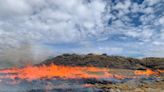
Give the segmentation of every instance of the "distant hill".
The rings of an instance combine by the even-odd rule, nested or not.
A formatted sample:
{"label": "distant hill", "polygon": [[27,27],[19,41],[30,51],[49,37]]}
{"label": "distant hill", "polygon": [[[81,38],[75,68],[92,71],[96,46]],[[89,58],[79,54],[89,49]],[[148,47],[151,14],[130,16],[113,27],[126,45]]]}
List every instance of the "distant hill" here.
{"label": "distant hill", "polygon": [[139,59],[134,58],[119,56],[109,56],[105,54],[100,55],[92,54],[85,55],[69,54],[62,54],[64,55],[60,55],[56,57],[49,59],[48,59],[41,63],[41,64],[45,64],[48,65],[52,63],[59,65],[63,65],[78,66],[89,66],[102,67],[115,68],[132,69],[144,69],[148,68],[157,69],[164,69],[164,58],[154,58],[154,57]]}
{"label": "distant hill", "polygon": [[145,66],[149,68],[160,69],[164,69],[164,58],[148,57],[146,58],[144,58],[140,60],[140,63]]}

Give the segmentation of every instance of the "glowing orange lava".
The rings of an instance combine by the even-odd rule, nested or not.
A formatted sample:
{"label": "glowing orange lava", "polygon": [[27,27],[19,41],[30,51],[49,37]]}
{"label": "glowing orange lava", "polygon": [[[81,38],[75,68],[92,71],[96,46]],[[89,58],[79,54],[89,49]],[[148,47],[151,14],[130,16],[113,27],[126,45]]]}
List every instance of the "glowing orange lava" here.
{"label": "glowing orange lava", "polygon": [[164,70],[158,70],[160,69],[156,70],[161,73],[164,73]]}
{"label": "glowing orange lava", "polygon": [[159,74],[163,72],[159,72],[163,70],[154,71],[150,69],[145,69],[147,70],[136,70],[134,73],[137,75],[144,75],[148,76],[153,75],[161,75]]}
{"label": "glowing orange lava", "polygon": [[52,78],[56,77],[63,78],[94,78],[124,78],[123,76],[116,75],[112,75],[114,74],[109,73],[109,69],[105,68],[88,67],[81,67],[75,66],[77,67],[69,66],[65,66],[50,64],[52,65],[46,66],[47,65],[37,66],[29,66],[22,68],[15,68],[0,70],[0,74],[4,74],[6,75],[0,76],[0,78],[4,78],[17,79],[15,78],[21,79],[32,80],[46,78]]}
{"label": "glowing orange lava", "polygon": [[[90,67],[70,66],[67,66],[51,64],[52,65],[33,66],[29,66],[21,68],[14,68],[4,69],[0,70],[0,79],[6,79],[4,78],[15,79],[19,79],[32,80],[41,79],[46,78],[44,79],[57,78],[62,78],[66,79],[77,78],[75,79],[84,78],[97,78],[95,79],[102,78],[118,78],[116,79],[130,78],[130,77],[126,76],[118,75],[110,73],[108,68],[104,68]],[[156,70],[154,71],[150,69],[146,69],[148,70],[137,70],[133,73],[138,76],[144,75],[148,76],[153,75],[159,75],[164,72],[163,70]],[[131,77],[132,78],[135,78],[135,76]]]}

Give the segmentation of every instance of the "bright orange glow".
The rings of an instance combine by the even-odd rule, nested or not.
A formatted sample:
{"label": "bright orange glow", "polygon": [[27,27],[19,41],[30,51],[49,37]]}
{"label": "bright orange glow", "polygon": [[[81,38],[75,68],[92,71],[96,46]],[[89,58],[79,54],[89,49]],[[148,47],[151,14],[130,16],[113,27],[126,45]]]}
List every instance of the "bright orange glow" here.
{"label": "bright orange glow", "polygon": [[47,79],[55,77],[64,78],[95,78],[124,78],[124,76],[114,75],[110,73],[109,74],[109,69],[105,68],[88,67],[81,67],[75,66],[77,67],[69,66],[65,66],[50,64],[52,65],[46,66],[47,65],[37,66],[29,66],[22,68],[15,68],[0,70],[0,73],[6,74],[7,75],[0,76],[0,78],[4,78],[17,79],[15,78],[30,80],[40,79],[45,78],[49,78]]}
{"label": "bright orange glow", "polygon": [[164,70],[158,70],[160,69],[156,70],[161,73],[164,73]]}
{"label": "bright orange glow", "polygon": [[[41,79],[46,78],[44,79],[57,78],[62,78],[66,79],[75,78],[108,78],[118,78],[116,79],[130,78],[130,77],[126,76],[118,75],[110,73],[109,69],[107,68],[88,67],[72,66],[65,66],[52,64],[47,66],[46,65],[38,66],[29,66],[21,68],[14,68],[4,69],[0,70],[0,75],[0,79],[6,78],[13,79],[23,79],[31,81],[32,80]],[[148,76],[153,75],[159,75],[164,72],[163,70],[156,70],[154,71],[150,69],[146,69],[148,70],[137,70],[133,73],[138,76],[144,75]],[[135,78],[135,76],[131,77],[132,78]]]}
{"label": "bright orange glow", "polygon": [[144,75],[148,76],[153,75],[158,75],[162,72],[156,71],[154,71],[150,69],[145,69],[147,70],[136,70],[135,73],[137,75]]}

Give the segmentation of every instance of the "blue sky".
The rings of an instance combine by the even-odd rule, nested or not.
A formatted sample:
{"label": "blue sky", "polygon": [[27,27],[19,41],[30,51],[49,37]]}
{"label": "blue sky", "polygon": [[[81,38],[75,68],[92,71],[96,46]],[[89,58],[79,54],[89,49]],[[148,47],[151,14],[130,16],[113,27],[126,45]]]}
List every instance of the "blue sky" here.
{"label": "blue sky", "polygon": [[14,53],[16,52],[12,50],[17,50],[16,53],[26,43],[30,44],[33,52],[38,56],[48,56],[53,54],[72,53],[78,53],[82,54],[89,53],[99,53],[97,54],[106,53],[112,55],[119,55],[135,57],[148,57],[152,56],[159,57],[164,57],[164,0],[68,0],[70,1],[62,0],[0,0],[0,56],[3,57],[9,54],[5,52]]}

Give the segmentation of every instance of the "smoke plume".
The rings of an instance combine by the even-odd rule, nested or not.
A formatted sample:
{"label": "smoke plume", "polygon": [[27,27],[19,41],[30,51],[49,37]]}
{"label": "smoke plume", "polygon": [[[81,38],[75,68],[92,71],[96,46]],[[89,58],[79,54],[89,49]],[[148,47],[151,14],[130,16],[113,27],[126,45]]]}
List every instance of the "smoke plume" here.
{"label": "smoke plume", "polygon": [[52,51],[49,49],[43,46],[33,44],[29,42],[24,42],[26,43],[21,43],[20,45],[9,49],[3,50],[3,52],[0,52],[0,68],[3,68],[17,66],[15,67],[23,66],[31,64],[34,64],[39,63],[46,59],[50,56],[52,55]]}

